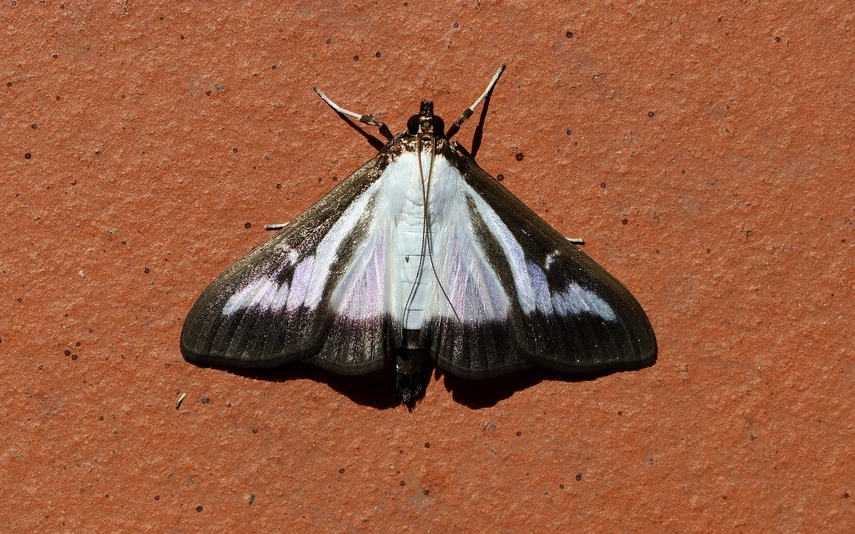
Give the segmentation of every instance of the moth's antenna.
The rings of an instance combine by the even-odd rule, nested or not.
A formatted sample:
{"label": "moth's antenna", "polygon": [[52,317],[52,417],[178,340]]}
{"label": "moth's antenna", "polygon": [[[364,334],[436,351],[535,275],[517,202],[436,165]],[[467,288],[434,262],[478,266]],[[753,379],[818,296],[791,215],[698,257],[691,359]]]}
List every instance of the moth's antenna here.
{"label": "moth's antenna", "polygon": [[389,140],[393,139],[393,135],[385,123],[374,118],[373,116],[365,114],[360,115],[360,114],[347,110],[339,106],[330,99],[315,85],[313,88],[316,93],[333,109],[338,113],[344,115],[354,118],[360,122],[378,127],[381,134]]}
{"label": "moth's antenna", "polygon": [[473,113],[475,108],[488,96],[495,86],[498,80],[505,69],[505,65],[503,62],[488,85],[486,89],[476,101],[468,108],[460,116],[452,125],[449,129],[445,139],[450,139],[455,134],[456,134],[460,127]]}

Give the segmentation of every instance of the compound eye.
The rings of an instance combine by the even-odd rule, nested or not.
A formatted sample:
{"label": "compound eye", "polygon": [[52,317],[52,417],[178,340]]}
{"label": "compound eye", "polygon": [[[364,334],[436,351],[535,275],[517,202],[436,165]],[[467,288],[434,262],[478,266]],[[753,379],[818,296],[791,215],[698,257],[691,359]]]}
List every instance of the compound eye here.
{"label": "compound eye", "polygon": [[440,117],[435,115],[433,118],[434,135],[438,137],[443,137],[445,132],[444,127],[444,121]]}
{"label": "compound eye", "polygon": [[408,133],[414,135],[419,132],[419,115],[413,115],[408,119],[407,124]]}

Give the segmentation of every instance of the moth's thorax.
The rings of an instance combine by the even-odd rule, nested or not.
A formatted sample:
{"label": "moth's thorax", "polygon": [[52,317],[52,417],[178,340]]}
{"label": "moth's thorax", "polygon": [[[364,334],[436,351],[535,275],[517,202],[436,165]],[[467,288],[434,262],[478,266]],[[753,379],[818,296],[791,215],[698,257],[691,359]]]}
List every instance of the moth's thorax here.
{"label": "moth's thorax", "polygon": [[432,135],[425,135],[418,133],[416,134],[404,134],[396,140],[396,147],[394,159],[398,159],[401,156],[409,152],[414,153],[418,152],[425,153],[447,153],[451,148],[451,144],[445,138]]}

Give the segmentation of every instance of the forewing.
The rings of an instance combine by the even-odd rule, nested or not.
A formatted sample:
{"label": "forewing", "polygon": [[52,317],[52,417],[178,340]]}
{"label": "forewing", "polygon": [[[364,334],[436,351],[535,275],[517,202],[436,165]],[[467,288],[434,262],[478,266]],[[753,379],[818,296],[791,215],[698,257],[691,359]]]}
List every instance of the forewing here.
{"label": "forewing", "polygon": [[375,224],[372,208],[377,190],[377,181],[388,162],[385,152],[381,152],[278,233],[257,247],[218,277],[200,296],[186,319],[181,337],[181,350],[187,360],[202,365],[251,368],[269,367],[296,360],[306,360],[341,373],[360,374],[382,367],[386,349],[387,318],[380,295],[384,293],[383,238],[371,230]]}
{"label": "forewing", "polygon": [[[480,299],[480,306],[468,305],[469,312],[457,313],[457,317],[441,316],[433,327],[433,342],[439,366],[455,375],[473,378],[491,376],[534,363],[566,372],[601,372],[650,365],[655,360],[656,342],[650,323],[638,302],[621,283],[574,246],[477,165],[471,157],[448,152],[447,156],[461,172],[465,180],[462,190],[470,212],[460,226],[466,230],[470,228],[475,239],[462,239],[447,256],[474,257],[476,261],[462,260],[460,266],[444,271],[443,283],[452,305],[458,307],[464,302],[454,295],[465,294],[470,301]],[[473,263],[470,273],[466,271],[466,262]]]}

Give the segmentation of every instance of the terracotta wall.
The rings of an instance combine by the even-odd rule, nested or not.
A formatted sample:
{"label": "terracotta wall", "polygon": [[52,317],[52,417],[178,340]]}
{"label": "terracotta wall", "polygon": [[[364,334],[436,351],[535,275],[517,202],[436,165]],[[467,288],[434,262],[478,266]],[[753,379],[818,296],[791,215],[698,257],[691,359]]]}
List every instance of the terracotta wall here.
{"label": "terracotta wall", "polygon": [[[559,7],[527,2],[201,2],[34,2],[4,1],[0,61],[0,389],[0,523],[4,532],[525,532],[852,532],[853,474],[853,49],[851,5],[845,2],[571,2]],[[399,132],[424,97],[450,122],[478,95],[501,62],[508,63],[485,118],[477,161],[563,234],[586,238],[585,251],[627,285],[647,310],[658,336],[659,360],[650,368],[583,381],[535,372],[491,383],[452,383],[439,375],[413,413],[385,402],[388,384],[376,378],[341,378],[301,368],[252,377],[185,364],[177,344],[183,320],[198,294],[218,273],[266,237],[262,224],[291,220],[374,153],[374,148],[316,97],[313,83],[356,112],[370,111]],[[471,147],[477,120],[472,120],[456,138]]]}

